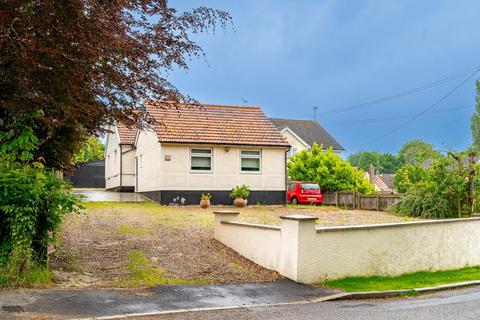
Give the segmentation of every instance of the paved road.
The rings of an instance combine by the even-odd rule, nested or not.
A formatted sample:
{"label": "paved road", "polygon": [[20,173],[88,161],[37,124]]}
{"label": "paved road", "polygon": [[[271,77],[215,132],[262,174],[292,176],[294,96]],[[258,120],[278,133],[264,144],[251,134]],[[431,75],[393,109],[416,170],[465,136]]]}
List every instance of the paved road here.
{"label": "paved road", "polygon": [[215,311],[136,318],[136,320],[181,320],[189,319],[216,320],[233,319],[237,320],[250,319],[264,320],[269,319],[281,320],[286,319],[300,319],[304,320],[317,319],[340,320],[462,320],[480,319],[480,287],[467,289],[450,291],[428,296],[402,299],[378,301],[373,300],[367,301],[357,301],[325,302],[321,303],[292,305],[272,307],[246,308],[231,310]]}
{"label": "paved road", "polygon": [[[28,317],[41,316],[52,317],[56,319],[65,319],[110,316],[126,314],[168,311],[197,308],[217,308],[258,304],[269,304],[314,299],[331,295],[338,291],[325,288],[320,288],[299,284],[287,279],[263,284],[213,285],[194,286],[184,285],[151,287],[147,289],[90,289],[80,290],[76,289],[52,290],[13,290],[0,292],[0,317]],[[6,313],[1,311],[1,307],[13,307],[18,306],[25,310],[24,314]]]}

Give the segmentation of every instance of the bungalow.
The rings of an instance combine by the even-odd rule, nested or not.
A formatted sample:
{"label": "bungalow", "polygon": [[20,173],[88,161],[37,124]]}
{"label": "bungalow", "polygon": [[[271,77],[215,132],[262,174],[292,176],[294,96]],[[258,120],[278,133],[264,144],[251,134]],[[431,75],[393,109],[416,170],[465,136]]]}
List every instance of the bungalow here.
{"label": "bungalow", "polygon": [[284,136],[291,146],[291,148],[288,155],[289,157],[302,150],[311,148],[314,143],[321,145],[326,149],[332,147],[334,152],[340,153],[344,151],[344,148],[322,127],[316,121],[287,119],[270,118],[270,120]]}
{"label": "bungalow", "polygon": [[111,126],[106,138],[105,159],[105,188],[108,190],[124,192],[133,192],[135,187],[135,149],[134,145],[137,129],[134,127],[130,128],[119,122],[116,126]]}
{"label": "bungalow", "polygon": [[212,197],[211,202],[215,204],[231,204],[230,191],[235,186],[244,184],[252,188],[248,203],[285,204],[286,177],[286,154],[289,149],[289,144],[271,122],[258,107],[251,107],[157,103],[146,104],[146,111],[155,120],[155,124],[138,132],[135,143],[135,165],[136,179],[135,190],[162,204],[178,203],[187,204],[197,204],[202,193],[210,193]]}

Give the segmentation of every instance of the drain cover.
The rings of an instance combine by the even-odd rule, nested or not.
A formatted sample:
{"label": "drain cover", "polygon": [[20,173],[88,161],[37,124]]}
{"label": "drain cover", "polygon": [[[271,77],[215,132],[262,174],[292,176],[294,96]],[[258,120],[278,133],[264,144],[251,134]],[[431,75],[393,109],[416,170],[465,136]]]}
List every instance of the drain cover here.
{"label": "drain cover", "polygon": [[12,313],[19,313],[24,311],[22,307],[20,306],[2,306],[2,308],[3,312]]}

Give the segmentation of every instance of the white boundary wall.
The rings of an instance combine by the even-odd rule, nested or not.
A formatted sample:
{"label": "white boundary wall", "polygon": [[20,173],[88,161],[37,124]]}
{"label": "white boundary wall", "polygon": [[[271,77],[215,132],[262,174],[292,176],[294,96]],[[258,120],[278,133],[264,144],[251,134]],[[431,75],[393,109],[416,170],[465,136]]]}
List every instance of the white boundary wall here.
{"label": "white boundary wall", "polygon": [[351,276],[393,275],[426,270],[442,270],[460,268],[471,265],[480,265],[480,218],[440,220],[348,227],[315,228],[315,217],[299,215],[283,216],[281,227],[276,227],[236,222],[238,212],[217,212],[215,216],[215,238],[247,258],[267,268],[272,269],[289,278],[302,283],[316,283]]}

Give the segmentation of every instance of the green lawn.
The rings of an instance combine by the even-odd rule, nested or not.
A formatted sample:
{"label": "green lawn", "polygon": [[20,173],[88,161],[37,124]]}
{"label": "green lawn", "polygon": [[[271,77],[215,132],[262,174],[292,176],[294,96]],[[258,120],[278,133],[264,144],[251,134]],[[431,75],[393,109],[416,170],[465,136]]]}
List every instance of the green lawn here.
{"label": "green lawn", "polygon": [[467,281],[480,280],[480,265],[473,267],[468,267],[460,269],[434,272],[417,272],[394,277],[373,276],[369,277],[348,277],[343,279],[328,281],[322,284],[327,286],[341,289],[348,292],[373,291],[398,290],[401,289],[411,289],[423,287],[428,287]]}

